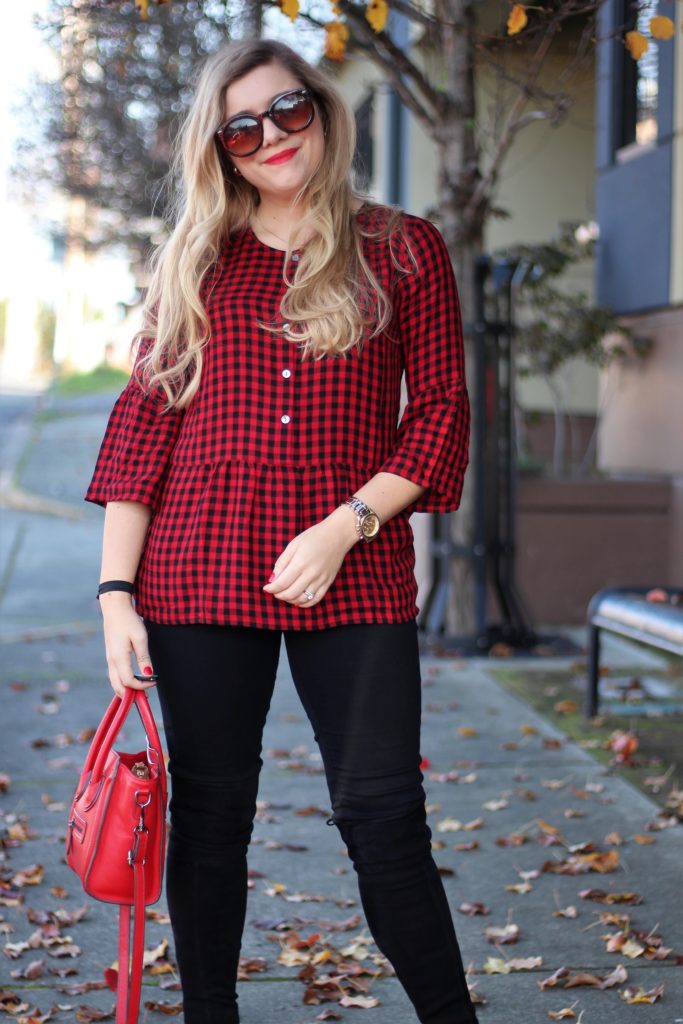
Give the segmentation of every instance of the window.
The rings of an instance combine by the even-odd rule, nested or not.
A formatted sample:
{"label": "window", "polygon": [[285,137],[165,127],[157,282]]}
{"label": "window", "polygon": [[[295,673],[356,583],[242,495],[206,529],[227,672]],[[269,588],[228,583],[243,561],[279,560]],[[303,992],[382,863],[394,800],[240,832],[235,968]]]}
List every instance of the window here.
{"label": "window", "polygon": [[[658,92],[659,61],[658,63],[658,46],[651,41],[647,52],[637,61],[632,58],[626,48],[620,44],[620,58],[617,65],[617,73],[620,86],[615,93],[617,104],[617,127],[616,140],[617,148],[645,145],[657,141]],[[619,20],[620,34],[636,29],[648,37],[650,18],[657,14],[658,0],[641,0],[637,3],[627,0],[620,0],[619,7],[621,15]]]}

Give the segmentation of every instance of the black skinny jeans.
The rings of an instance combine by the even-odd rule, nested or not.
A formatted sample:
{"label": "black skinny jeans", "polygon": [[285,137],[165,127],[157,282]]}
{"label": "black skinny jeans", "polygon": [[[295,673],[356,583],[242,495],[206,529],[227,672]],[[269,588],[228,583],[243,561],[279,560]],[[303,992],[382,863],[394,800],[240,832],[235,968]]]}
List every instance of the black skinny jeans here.
{"label": "black skinny jeans", "polygon": [[[423,1024],[476,1024],[477,1018],[467,988],[461,956],[442,882],[431,854],[431,833],[426,821],[419,750],[421,693],[416,624],[353,625],[314,631],[286,631],[285,637],[288,659],[299,697],[311,722],[323,758],[334,817],[357,873],[360,895],[367,922],[380,951],[388,958]],[[185,1024],[236,1024],[239,1020],[235,982],[246,908],[247,886],[247,851],[255,813],[263,729],[270,703],[280,651],[281,631],[205,625],[171,626],[147,623],[152,661],[159,676],[158,690],[169,751],[172,791],[166,889],[183,992]]]}

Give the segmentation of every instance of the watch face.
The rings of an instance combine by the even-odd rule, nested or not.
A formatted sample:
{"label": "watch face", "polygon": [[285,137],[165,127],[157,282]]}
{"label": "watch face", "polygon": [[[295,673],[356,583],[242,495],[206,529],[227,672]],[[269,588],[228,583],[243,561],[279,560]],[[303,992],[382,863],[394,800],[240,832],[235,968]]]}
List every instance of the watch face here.
{"label": "watch face", "polygon": [[366,539],[369,539],[375,537],[379,530],[380,526],[379,518],[376,514],[372,513],[363,517],[361,527],[363,535]]}

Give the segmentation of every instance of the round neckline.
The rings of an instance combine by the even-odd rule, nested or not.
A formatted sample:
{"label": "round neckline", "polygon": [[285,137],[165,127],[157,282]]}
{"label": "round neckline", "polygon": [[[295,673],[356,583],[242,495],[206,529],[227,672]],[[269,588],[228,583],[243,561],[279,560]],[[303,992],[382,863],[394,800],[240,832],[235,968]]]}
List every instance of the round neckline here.
{"label": "round neckline", "polygon": [[[246,229],[247,231],[258,244],[264,248],[271,250],[273,252],[285,254],[288,249],[281,249],[270,245],[261,240],[249,224]],[[365,200],[355,212],[356,217],[366,206],[370,204]],[[292,254],[300,254],[302,250],[302,247],[298,247],[291,250]]]}

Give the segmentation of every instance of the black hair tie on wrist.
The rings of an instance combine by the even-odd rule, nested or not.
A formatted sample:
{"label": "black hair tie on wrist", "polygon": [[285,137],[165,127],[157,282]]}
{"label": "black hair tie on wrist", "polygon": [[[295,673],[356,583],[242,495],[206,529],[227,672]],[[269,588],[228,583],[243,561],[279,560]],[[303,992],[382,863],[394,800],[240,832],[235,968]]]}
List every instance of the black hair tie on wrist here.
{"label": "black hair tie on wrist", "polygon": [[102,594],[114,591],[121,591],[126,592],[132,595],[134,592],[134,586],[131,582],[123,580],[111,580],[99,584],[97,595],[98,600]]}

